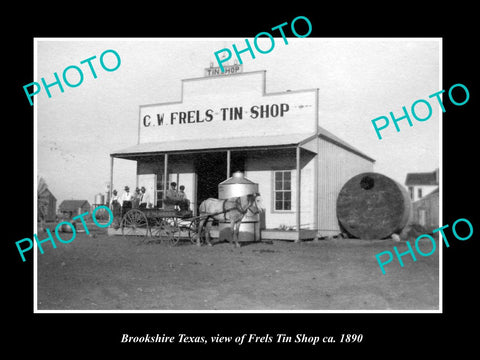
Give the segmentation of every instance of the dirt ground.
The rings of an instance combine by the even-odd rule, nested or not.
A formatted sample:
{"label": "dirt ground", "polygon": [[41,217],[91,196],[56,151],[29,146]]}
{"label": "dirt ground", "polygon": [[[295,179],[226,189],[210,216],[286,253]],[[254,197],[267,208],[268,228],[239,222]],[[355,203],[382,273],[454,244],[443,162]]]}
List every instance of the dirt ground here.
{"label": "dirt ground", "polygon": [[[39,310],[437,310],[439,305],[439,272],[438,249],[429,257],[418,256],[415,263],[409,255],[403,257],[405,267],[401,267],[396,259],[386,266],[386,276],[381,272],[374,255],[386,250],[393,251],[393,245],[401,252],[407,251],[405,241],[339,239],[297,243],[281,241],[247,244],[238,249],[227,243],[198,247],[187,242],[172,247],[165,243],[140,243],[135,239],[106,235],[106,231],[92,226],[91,236],[78,232],[74,241],[68,244],[57,243],[56,250],[45,242],[43,254],[38,253],[38,270],[37,289]],[[426,254],[432,247],[426,243],[420,247]]]}

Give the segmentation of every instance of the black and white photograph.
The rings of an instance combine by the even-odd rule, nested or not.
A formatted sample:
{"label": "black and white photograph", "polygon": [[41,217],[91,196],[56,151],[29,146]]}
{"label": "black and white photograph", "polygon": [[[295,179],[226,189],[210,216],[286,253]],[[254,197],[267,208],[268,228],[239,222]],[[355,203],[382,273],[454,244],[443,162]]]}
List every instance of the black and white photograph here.
{"label": "black and white photograph", "polygon": [[325,351],[396,345],[399,338],[427,344],[438,338],[454,342],[473,337],[469,332],[448,335],[445,329],[458,328],[472,305],[475,273],[472,260],[476,238],[475,186],[471,127],[477,92],[468,70],[470,49],[461,46],[460,38],[448,32],[395,33],[356,31],[343,36],[324,28],[323,18],[309,12],[286,11],[265,17],[252,16],[249,24],[232,15],[233,25],[203,28],[183,21],[178,34],[164,22],[153,32],[106,29],[89,33],[34,30],[22,40],[26,55],[14,67],[27,69],[15,81],[16,129],[4,131],[10,137],[23,132],[18,155],[8,156],[20,172],[11,193],[21,192],[22,200],[8,208],[6,253],[12,265],[12,300],[19,309],[17,327],[57,331],[60,341],[84,342],[128,350],[199,349],[205,355],[219,349],[291,349],[320,354]]}
{"label": "black and white photograph", "polygon": [[[248,44],[245,39],[36,39],[37,74],[44,74],[51,97],[44,90],[35,96],[37,125],[37,157],[38,201],[38,239],[53,238],[41,243],[42,252],[36,251],[36,310],[41,311],[142,311],[441,311],[438,232],[414,242],[419,235],[430,234],[439,227],[441,104],[428,96],[440,90],[442,40],[435,38],[397,39],[375,38],[353,39],[284,38],[263,36]],[[254,59],[248,51],[236,54],[231,44],[247,49],[250,44]],[[408,254],[408,241],[419,249]],[[261,55],[257,49],[274,49],[268,54]],[[53,85],[55,71],[61,79]]]}

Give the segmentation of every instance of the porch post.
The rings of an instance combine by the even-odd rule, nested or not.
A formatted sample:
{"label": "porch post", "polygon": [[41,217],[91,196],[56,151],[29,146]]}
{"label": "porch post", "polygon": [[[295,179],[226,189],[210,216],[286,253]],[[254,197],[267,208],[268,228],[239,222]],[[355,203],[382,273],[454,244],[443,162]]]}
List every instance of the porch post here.
{"label": "porch post", "polygon": [[230,178],[231,170],[231,151],[229,150],[227,150],[227,170],[226,175],[227,179]]}
{"label": "porch post", "polygon": [[163,199],[167,198],[166,197],[166,194],[168,182],[168,155],[166,152],[164,155],[164,184]]}
{"label": "porch post", "polygon": [[301,148],[297,144],[296,151],[296,226],[298,233],[297,240],[296,238],[295,242],[299,242],[300,240],[300,234],[301,214],[301,207],[300,209],[301,201],[300,197],[301,195],[301,173],[300,152]]}
{"label": "porch post", "polygon": [[197,216],[197,210],[198,206],[197,201],[197,186],[198,178],[196,170],[193,174],[193,198],[191,204],[193,211],[193,216]]}
{"label": "porch post", "polygon": [[109,195],[109,199],[112,199],[113,183],[113,175],[114,157],[112,156],[110,156],[110,180]]}

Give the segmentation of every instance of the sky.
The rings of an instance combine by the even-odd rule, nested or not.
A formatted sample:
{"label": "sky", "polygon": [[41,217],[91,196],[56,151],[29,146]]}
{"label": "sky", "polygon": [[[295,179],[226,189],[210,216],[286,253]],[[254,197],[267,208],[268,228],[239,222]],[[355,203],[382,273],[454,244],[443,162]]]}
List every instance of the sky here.
{"label": "sky", "polygon": [[[59,39],[37,38],[34,81],[39,82],[44,78],[47,84],[54,82],[54,71],[61,77],[64,69],[71,65],[81,67],[84,77],[83,81],[77,88],[64,85],[64,93],[56,86],[50,87],[51,99],[43,90],[34,97],[36,119],[36,158],[37,175],[44,178],[59,204],[66,199],[86,199],[92,204],[97,193],[104,193],[106,184],[110,178],[110,153],[137,144],[139,105],[181,100],[181,79],[200,77],[215,59],[214,52],[235,44],[241,49],[245,38],[188,39],[184,38],[129,39]],[[407,172],[429,172],[439,167],[441,142],[440,132],[441,110],[437,101],[428,96],[443,89],[441,81],[441,40],[434,38],[419,39],[383,38],[288,38],[288,46],[279,38],[275,38],[275,47],[269,54],[258,54],[254,60],[246,53],[243,59],[243,72],[266,70],[266,92],[319,88],[319,125],[376,160],[373,170],[388,176],[403,185]],[[136,162],[127,160],[115,159],[114,172],[114,188],[121,189],[125,185],[135,186]],[[414,124],[411,128],[405,120],[399,122],[400,132],[396,131],[392,122],[382,133],[382,140],[378,139],[370,120],[392,113],[398,118],[403,116],[403,105],[407,108]],[[418,99],[430,100],[432,115],[427,121],[417,122],[411,115],[411,106]],[[104,71],[99,62],[100,54],[109,49],[116,50],[122,62],[116,71]],[[104,55],[105,65],[112,68],[117,64],[112,53]],[[91,62],[98,78],[93,77],[88,65],[80,61],[96,56]],[[68,79],[74,84],[80,80],[74,69],[70,70]],[[418,117],[425,117],[427,113],[423,104],[415,108]],[[264,48],[269,44],[258,43]],[[25,96],[26,107],[30,104]]]}

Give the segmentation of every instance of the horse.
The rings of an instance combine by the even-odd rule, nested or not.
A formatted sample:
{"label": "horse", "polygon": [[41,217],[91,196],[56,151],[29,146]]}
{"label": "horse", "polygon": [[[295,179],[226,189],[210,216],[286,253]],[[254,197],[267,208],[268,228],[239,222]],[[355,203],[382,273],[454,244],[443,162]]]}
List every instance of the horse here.
{"label": "horse", "polygon": [[[212,246],[210,239],[210,225],[211,219],[226,221],[230,221],[231,238],[230,242],[234,242],[236,247],[240,247],[238,240],[239,230],[243,217],[250,211],[254,215],[259,213],[265,211],[259,192],[238,197],[234,197],[223,200],[212,198],[205,199],[200,205],[199,210],[201,220],[199,221],[198,234],[201,234],[205,223],[205,238],[208,245]],[[197,241],[197,245],[200,246],[200,235]]]}

